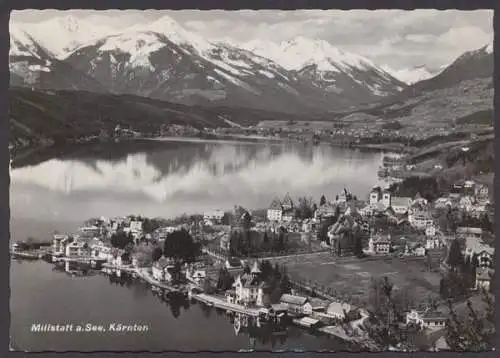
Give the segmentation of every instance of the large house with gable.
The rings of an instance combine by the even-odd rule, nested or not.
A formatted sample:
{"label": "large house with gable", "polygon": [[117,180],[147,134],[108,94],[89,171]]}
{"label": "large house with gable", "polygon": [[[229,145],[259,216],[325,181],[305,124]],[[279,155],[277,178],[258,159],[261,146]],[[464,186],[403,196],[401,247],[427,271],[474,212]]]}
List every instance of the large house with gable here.
{"label": "large house with gable", "polygon": [[267,219],[270,221],[275,221],[279,222],[283,221],[288,222],[292,221],[295,217],[295,209],[293,201],[288,193],[287,193],[283,199],[275,198],[272,202],[270,206],[267,211]]}
{"label": "large house with gable", "polygon": [[233,292],[228,292],[226,298],[228,302],[246,305],[265,306],[265,294],[268,288],[265,282],[260,279],[261,272],[256,260],[249,274],[243,274],[238,276],[233,284],[234,290]]}

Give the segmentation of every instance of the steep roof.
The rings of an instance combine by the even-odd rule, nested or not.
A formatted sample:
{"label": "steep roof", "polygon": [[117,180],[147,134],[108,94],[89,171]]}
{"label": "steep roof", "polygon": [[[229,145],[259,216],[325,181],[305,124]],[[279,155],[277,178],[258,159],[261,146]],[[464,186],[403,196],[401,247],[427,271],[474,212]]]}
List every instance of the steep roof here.
{"label": "steep roof", "polygon": [[470,234],[480,234],[482,233],[482,229],[481,228],[465,227],[458,227],[456,230],[457,233]]}
{"label": "steep roof", "polygon": [[308,300],[308,298],[306,297],[293,295],[287,294],[283,294],[281,297],[280,302],[285,303],[296,305],[304,305]]}
{"label": "steep roof", "polygon": [[421,315],[422,320],[445,320],[447,319],[443,313],[438,311],[426,311]]}
{"label": "steep roof", "polygon": [[377,244],[378,243],[391,243],[391,239],[389,235],[383,235],[377,234],[371,238],[373,242],[373,243]]}
{"label": "steep roof", "polygon": [[251,272],[252,274],[256,274],[261,273],[261,270],[260,269],[257,261],[254,261],[254,263],[252,267]]}
{"label": "steep roof", "polygon": [[289,194],[288,192],[284,197],[282,203],[283,206],[289,206],[293,207],[293,201],[290,195]]}
{"label": "steep roof", "polygon": [[269,207],[269,209],[274,210],[282,210],[282,208],[280,200],[277,198],[275,198],[271,203]]}

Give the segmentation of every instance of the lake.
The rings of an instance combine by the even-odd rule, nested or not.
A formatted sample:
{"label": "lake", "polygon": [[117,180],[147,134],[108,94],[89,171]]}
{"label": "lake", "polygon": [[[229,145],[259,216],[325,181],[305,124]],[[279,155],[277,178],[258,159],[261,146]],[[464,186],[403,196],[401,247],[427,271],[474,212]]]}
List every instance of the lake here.
{"label": "lake", "polygon": [[[16,162],[11,171],[11,236],[13,240],[23,240],[30,236],[39,239],[50,239],[51,232],[73,230],[86,219],[92,217],[137,214],[153,217],[170,217],[216,209],[231,209],[237,204],[250,209],[267,207],[275,196],[283,197],[287,192],[293,197],[312,196],[317,202],[322,194],[331,200],[346,187],[360,198],[365,198],[372,186],[378,182],[377,173],[383,154],[322,146],[309,146],[293,143],[176,141],[145,141],[110,144],[81,145],[64,151],[38,154]],[[180,351],[257,349],[268,350],[340,350],[344,348],[342,343],[331,337],[317,337],[295,327],[287,327],[286,332],[275,334],[265,328],[248,327],[238,330],[225,313],[183,300],[162,300],[155,296],[147,286],[132,280],[112,278],[99,274],[75,278],[45,262],[11,261],[11,337],[16,349],[32,351],[50,350],[65,351],[119,350]],[[65,333],[57,332],[51,333],[29,332],[32,324],[74,324],[87,323],[107,325],[111,322],[148,325],[148,332]]]}
{"label": "lake", "polygon": [[[297,327],[289,326],[277,330],[268,325],[257,327],[253,324],[242,324],[238,331],[237,326],[225,312],[199,303],[190,302],[187,298],[162,299],[153,293],[148,286],[124,275],[119,278],[98,273],[94,275],[73,277],[61,270],[55,270],[55,265],[40,261],[11,261],[11,298],[10,302],[11,316],[10,334],[15,349],[29,351],[111,351],[197,351],[248,350],[344,350],[344,344],[333,337],[312,335]],[[84,324],[107,326],[112,323],[147,325],[148,332],[64,332],[30,332],[33,324]]]}
{"label": "lake", "polygon": [[99,144],[78,146],[71,151],[32,158],[21,161],[11,170],[11,231],[14,240],[24,240],[29,236],[48,240],[53,230],[65,231],[74,229],[85,220],[92,217],[137,214],[153,217],[174,217],[185,213],[193,214],[215,209],[231,209],[237,204],[249,209],[266,208],[276,196],[282,197],[288,192],[292,197],[311,196],[318,202],[322,194],[331,200],[346,187],[360,198],[365,199],[371,187],[378,182],[377,173],[383,154],[323,146],[316,146],[293,143],[272,143],[214,142],[197,140],[183,141],[151,141]]}

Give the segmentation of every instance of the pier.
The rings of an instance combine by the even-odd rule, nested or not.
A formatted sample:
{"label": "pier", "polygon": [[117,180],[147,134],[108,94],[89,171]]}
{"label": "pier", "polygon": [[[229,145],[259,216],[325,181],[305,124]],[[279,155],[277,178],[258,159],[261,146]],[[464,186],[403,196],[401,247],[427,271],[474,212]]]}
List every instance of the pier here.
{"label": "pier", "polygon": [[254,317],[258,317],[260,312],[258,309],[252,308],[245,308],[244,306],[232,303],[230,303],[216,297],[202,293],[200,294],[192,294],[191,297],[196,300],[208,305],[208,306],[212,306],[223,309],[229,311],[246,315]]}
{"label": "pier", "polygon": [[185,292],[181,289],[159,281],[150,276],[147,270],[141,269],[133,269],[133,272],[135,272],[138,278],[142,279],[148,283],[155,287],[158,287],[170,292],[176,292],[180,293]]}

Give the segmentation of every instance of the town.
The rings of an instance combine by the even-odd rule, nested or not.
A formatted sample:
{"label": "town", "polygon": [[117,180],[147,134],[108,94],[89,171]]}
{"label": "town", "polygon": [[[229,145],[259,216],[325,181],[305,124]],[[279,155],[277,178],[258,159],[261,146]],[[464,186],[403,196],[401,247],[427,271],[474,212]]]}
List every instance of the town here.
{"label": "town", "polygon": [[488,302],[493,274],[493,211],[492,196],[487,186],[471,180],[453,182],[446,188],[435,183],[435,177],[411,177],[395,183],[374,187],[366,198],[360,198],[346,188],[340,192],[321,196],[318,202],[309,197],[294,198],[288,193],[270,200],[268,209],[249,210],[237,205],[231,211],[219,209],[172,219],[150,218],[134,215],[125,217],[88,219],[75,233],[55,233],[48,251],[23,241],[15,243],[11,251],[14,258],[45,257],[52,263],[65,265],[68,274],[78,275],[78,270],[71,269],[71,263],[84,263],[108,273],[126,272],[158,289],[181,294],[208,305],[263,322],[286,322],[354,342],[367,349],[431,350],[456,349],[454,338],[461,328],[460,308],[469,307],[479,317],[490,308],[477,308],[477,302]]}

